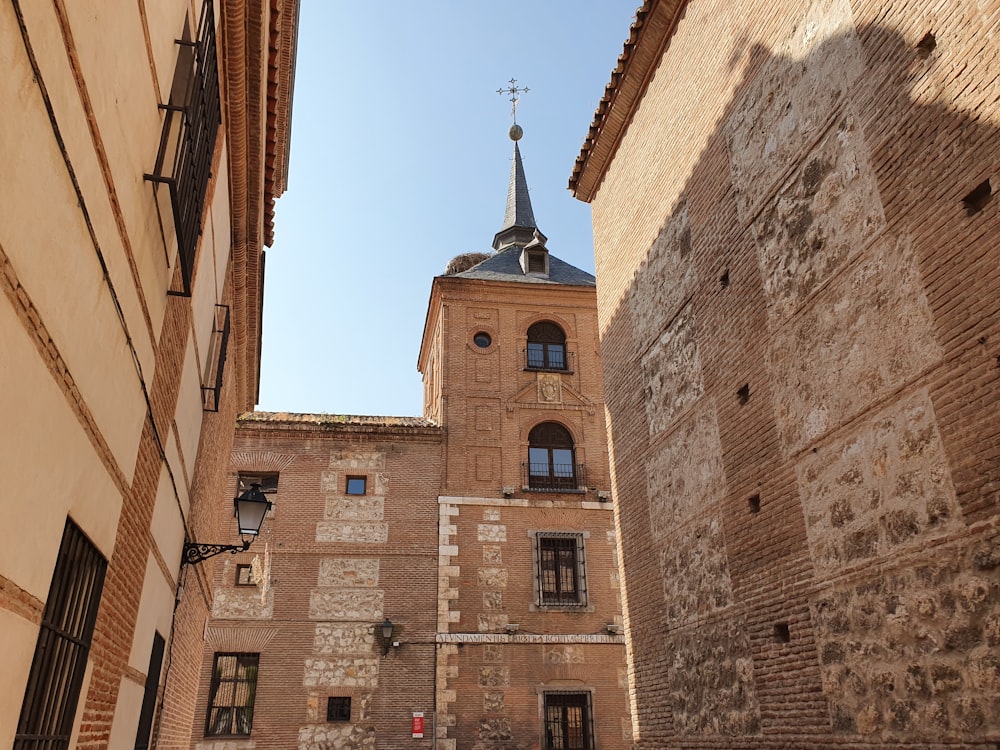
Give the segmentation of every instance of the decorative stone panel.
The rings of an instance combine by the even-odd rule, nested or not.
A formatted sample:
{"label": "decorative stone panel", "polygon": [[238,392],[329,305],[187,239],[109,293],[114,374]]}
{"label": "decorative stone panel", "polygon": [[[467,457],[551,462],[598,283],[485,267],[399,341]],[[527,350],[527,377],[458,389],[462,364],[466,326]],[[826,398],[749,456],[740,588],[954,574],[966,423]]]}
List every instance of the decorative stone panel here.
{"label": "decorative stone panel", "polygon": [[483,661],[489,663],[501,663],[504,659],[505,653],[503,644],[490,643],[486,643],[483,648],[484,650]]}
{"label": "decorative stone panel", "polygon": [[847,565],[871,559],[893,556],[902,548],[924,545],[928,539],[962,529],[963,525],[945,453],[928,393],[924,390],[898,402],[861,425],[845,439],[817,454],[807,454],[796,468],[812,558],[819,574],[831,574]]}
{"label": "decorative stone panel", "polygon": [[349,470],[362,472],[366,470],[385,470],[385,451],[378,451],[345,449],[331,451],[329,467],[333,469]]}
{"label": "decorative stone panel", "polygon": [[478,615],[478,630],[481,632],[487,632],[506,629],[509,621],[507,613],[486,613]]}
{"label": "decorative stone panel", "polygon": [[753,224],[772,329],[794,314],[807,298],[852,257],[857,256],[885,226],[885,217],[863,135],[853,117],[845,115],[802,164],[769,205],[765,206]]}
{"label": "decorative stone panel", "polygon": [[387,472],[376,472],[375,476],[374,491],[375,495],[384,496],[388,493],[389,481],[389,476]]}
{"label": "decorative stone panel", "polygon": [[298,750],[376,750],[376,730],[374,726],[343,723],[327,723],[323,724],[300,727],[298,735]]}
{"label": "decorative stone panel", "polygon": [[823,687],[831,708],[834,731],[866,735],[886,741],[952,741],[957,736],[967,741],[1000,734],[1000,625],[1000,561],[977,557],[976,550],[962,550],[946,555],[937,554],[932,561],[888,573],[819,598],[812,606],[820,656]]}
{"label": "decorative stone panel", "polygon": [[[841,109],[851,84],[858,79],[864,70],[863,53],[855,32],[851,7],[848,0],[817,0],[795,27],[792,34],[766,61],[743,96],[731,108],[732,114],[723,128],[729,148],[731,171],[739,213],[744,222],[749,221],[770,190],[807,151]],[[808,54],[822,45],[823,55]]]}
{"label": "decorative stone panel", "polygon": [[195,745],[196,750],[255,750],[257,743],[253,740],[248,739],[244,740],[220,740],[197,742]]}
{"label": "decorative stone panel", "polygon": [[306,687],[326,686],[331,687],[350,687],[373,688],[377,687],[378,675],[378,659],[354,657],[324,659],[314,658],[306,658],[305,663],[305,670],[303,684]]}
{"label": "decorative stone panel", "polygon": [[694,403],[704,393],[704,388],[692,304],[685,305],[643,357],[641,363],[644,386],[644,399],[650,435],[656,435],[669,427],[675,418]]}
{"label": "decorative stone panel", "polygon": [[506,542],[506,526],[499,524],[484,524],[478,524],[478,532],[477,537],[479,542]]}
{"label": "decorative stone panel", "polygon": [[506,587],[508,582],[508,571],[506,568],[494,567],[482,567],[478,569],[478,585],[483,588],[489,588],[493,589]]}
{"label": "decorative stone panel", "polygon": [[662,540],[660,558],[667,623],[673,624],[709,614],[727,606],[732,602],[732,589],[721,522],[715,518],[700,519],[695,527]]}
{"label": "decorative stone panel", "polygon": [[480,667],[478,673],[478,686],[484,688],[508,688],[510,685],[510,672],[509,667]]}
{"label": "decorative stone panel", "polygon": [[327,590],[318,589],[311,591],[310,598],[309,618],[313,620],[342,621],[358,621],[370,623],[382,619],[384,594],[383,590],[359,589],[354,590],[334,589]]}
{"label": "decorative stone panel", "polygon": [[323,521],[316,524],[316,542],[323,542],[367,544],[384,544],[388,537],[388,523],[366,522]]}
{"label": "decorative stone panel", "polygon": [[495,508],[483,508],[483,520],[489,522],[499,522],[501,518],[500,510]]}
{"label": "decorative stone panel", "polygon": [[340,483],[340,476],[338,472],[334,471],[323,471],[321,474],[321,480],[320,484],[322,493],[332,493],[341,492],[343,488]]}
{"label": "decorative stone panel", "polygon": [[651,246],[646,260],[636,276],[634,292],[629,299],[638,351],[642,352],[661,337],[666,327],[691,296],[696,278],[691,258],[692,252],[692,241],[687,204],[677,206]]}
{"label": "decorative stone panel", "polygon": [[500,750],[509,747],[513,737],[510,717],[493,717],[480,719],[477,729],[477,734],[479,741],[472,750]]}
{"label": "decorative stone panel", "polygon": [[585,663],[585,653],[583,649],[575,645],[557,645],[543,648],[543,662],[547,664],[580,664]]}
{"label": "decorative stone panel", "polygon": [[758,734],[761,728],[760,711],[756,695],[750,645],[745,621],[740,616],[674,632],[667,643],[668,682],[674,729],[679,735],[719,735],[738,736]]}
{"label": "decorative stone panel", "polygon": [[218,619],[245,619],[264,620],[273,618],[274,596],[274,589],[269,589],[262,598],[260,590],[256,587],[227,588],[217,587],[214,592],[212,611],[212,617]]}
{"label": "decorative stone panel", "polygon": [[366,496],[335,496],[326,498],[324,516],[326,520],[354,521],[380,521],[384,519],[384,497],[378,496],[364,495]]}
{"label": "decorative stone panel", "polygon": [[378,585],[379,573],[379,559],[343,558],[330,557],[321,559],[319,568],[318,583],[319,587],[334,587],[353,588],[374,587]]}
{"label": "decorative stone panel", "polygon": [[813,304],[776,332],[768,358],[774,396],[775,416],[784,447],[790,454],[804,447],[820,435],[854,417],[872,403],[894,391],[907,379],[939,360],[942,352],[934,337],[932,318],[908,238],[896,242],[884,236],[849,272],[837,278]]}
{"label": "decorative stone panel", "polygon": [[338,654],[370,654],[374,646],[373,624],[366,623],[324,622],[316,624],[314,638],[313,653],[317,655]]}
{"label": "decorative stone panel", "polygon": [[647,480],[650,503],[650,521],[654,539],[663,539],[673,533],[677,525],[687,519],[693,512],[702,511],[713,503],[722,500],[725,494],[725,481],[720,442],[714,407],[710,402],[703,402],[650,455],[647,465]]}
{"label": "decorative stone panel", "polygon": [[537,373],[537,400],[541,403],[548,403],[557,404],[562,403],[562,381],[560,375],[552,373]]}
{"label": "decorative stone panel", "polygon": [[499,591],[483,591],[483,610],[501,610],[503,607],[503,594]]}
{"label": "decorative stone panel", "polygon": [[483,562],[489,564],[502,564],[502,547],[495,545],[483,545]]}
{"label": "decorative stone panel", "polygon": [[484,711],[490,713],[502,713],[505,709],[505,694],[500,691],[488,691],[484,693]]}

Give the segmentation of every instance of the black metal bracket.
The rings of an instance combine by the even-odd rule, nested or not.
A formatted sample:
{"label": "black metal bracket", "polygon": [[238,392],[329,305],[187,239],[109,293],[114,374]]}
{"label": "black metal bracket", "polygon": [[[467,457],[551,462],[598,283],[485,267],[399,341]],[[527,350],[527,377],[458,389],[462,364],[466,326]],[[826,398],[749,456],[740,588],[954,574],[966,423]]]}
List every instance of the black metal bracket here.
{"label": "black metal bracket", "polygon": [[233,554],[247,550],[250,545],[250,541],[245,541],[241,544],[237,545],[203,544],[186,542],[183,549],[182,564],[196,564],[224,552],[229,552]]}

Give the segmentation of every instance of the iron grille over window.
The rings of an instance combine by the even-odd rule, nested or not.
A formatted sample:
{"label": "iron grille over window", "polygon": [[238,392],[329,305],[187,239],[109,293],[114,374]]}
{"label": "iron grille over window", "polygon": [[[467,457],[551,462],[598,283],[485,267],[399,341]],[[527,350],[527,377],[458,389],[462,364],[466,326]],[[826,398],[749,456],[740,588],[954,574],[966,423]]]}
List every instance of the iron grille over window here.
{"label": "iron grille over window", "polygon": [[328,698],[327,717],[327,722],[343,722],[350,721],[351,715],[351,697],[334,696]]}
{"label": "iron grille over window", "polygon": [[183,289],[172,293],[189,296],[198,240],[201,230],[205,201],[221,114],[214,15],[212,0],[204,0],[199,24],[197,41],[176,40],[180,47],[175,75],[175,88],[168,103],[159,106],[164,112],[164,122],[154,173],[145,175],[145,179],[168,186],[170,201],[170,216],[177,238]]}
{"label": "iron grille over window", "polygon": [[206,384],[202,385],[203,405],[205,411],[218,412],[230,330],[230,307],[216,304],[215,309],[215,319],[211,341]]}
{"label": "iron grille over window", "polygon": [[68,748],[102,592],[107,562],[72,521],[67,520],[44,611],[12,750],[61,750]]}
{"label": "iron grille over window", "polygon": [[584,557],[583,535],[576,532],[538,532],[536,536],[536,555],[538,602],[540,606],[583,606],[587,604],[586,589],[586,571]]}
{"label": "iron grille over window", "polygon": [[539,322],[529,328],[527,334],[527,369],[567,370],[565,335],[561,328],[551,322]]}
{"label": "iron grille over window", "polygon": [[259,654],[215,654],[213,669],[205,736],[247,735],[251,734],[258,670]]}
{"label": "iron grille over window", "polygon": [[534,427],[529,434],[529,453],[527,467],[527,487],[532,490],[551,491],[562,491],[578,489],[583,467],[576,464],[573,440],[568,430],[560,424],[553,422],[545,422]]}
{"label": "iron grille over window", "polygon": [[545,750],[592,750],[592,723],[589,692],[557,692],[544,694],[545,730]]}

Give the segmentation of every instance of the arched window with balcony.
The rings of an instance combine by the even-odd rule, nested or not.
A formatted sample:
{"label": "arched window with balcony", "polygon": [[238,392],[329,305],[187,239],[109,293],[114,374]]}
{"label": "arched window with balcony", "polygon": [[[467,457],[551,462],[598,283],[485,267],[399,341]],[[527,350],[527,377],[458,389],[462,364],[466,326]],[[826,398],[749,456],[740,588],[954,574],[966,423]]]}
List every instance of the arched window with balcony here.
{"label": "arched window with balcony", "polygon": [[547,321],[543,321],[534,324],[527,329],[527,369],[560,370],[567,370],[566,337],[562,329],[555,324]]}
{"label": "arched window with balcony", "polygon": [[530,490],[554,491],[577,490],[582,480],[582,467],[576,464],[574,444],[570,432],[561,424],[554,422],[544,422],[534,427],[529,434],[529,452],[527,466],[527,485]]}

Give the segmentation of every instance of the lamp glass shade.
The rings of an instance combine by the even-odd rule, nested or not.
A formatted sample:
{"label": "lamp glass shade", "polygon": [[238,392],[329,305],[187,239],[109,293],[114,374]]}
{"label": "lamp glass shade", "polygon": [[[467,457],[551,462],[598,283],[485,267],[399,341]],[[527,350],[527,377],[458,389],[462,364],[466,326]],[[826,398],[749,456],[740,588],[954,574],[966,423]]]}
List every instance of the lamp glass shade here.
{"label": "lamp glass shade", "polygon": [[254,536],[258,535],[265,516],[271,505],[262,492],[258,484],[253,484],[250,489],[245,492],[234,500],[239,530],[241,536]]}
{"label": "lamp glass shade", "polygon": [[382,624],[381,628],[382,634],[383,639],[387,641],[391,639],[393,633],[394,625],[389,618],[386,618]]}

